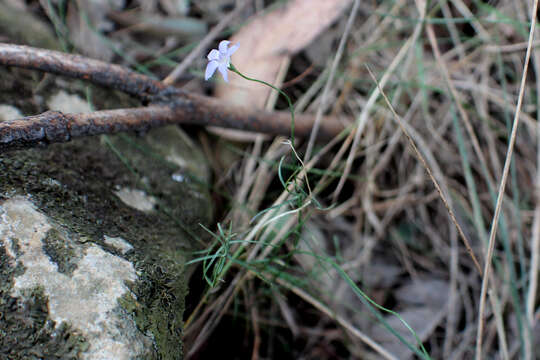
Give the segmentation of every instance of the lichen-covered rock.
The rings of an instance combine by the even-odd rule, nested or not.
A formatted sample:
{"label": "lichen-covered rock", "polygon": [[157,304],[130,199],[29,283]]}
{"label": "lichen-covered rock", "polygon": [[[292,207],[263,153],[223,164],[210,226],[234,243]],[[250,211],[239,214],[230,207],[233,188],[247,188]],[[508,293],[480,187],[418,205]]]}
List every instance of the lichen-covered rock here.
{"label": "lichen-covered rock", "polygon": [[[207,188],[208,166],[201,152],[179,128],[173,126],[154,130],[143,136],[123,134],[82,139],[64,144],[56,144],[43,148],[0,154],[0,359],[181,359],[184,302],[187,289],[184,267],[187,254],[200,247],[201,224],[209,224],[212,211]],[[107,91],[85,83],[22,69],[0,67],[0,121],[23,115],[34,115],[53,108],[66,111],[87,111],[92,108],[99,109],[140,106],[138,102],[115,91]],[[69,101],[70,109],[63,107]]]}
{"label": "lichen-covered rock", "polygon": [[[182,357],[182,321],[186,288],[184,265],[187,253],[199,246],[200,225],[210,222],[211,208],[208,193],[200,182],[204,176],[204,162],[196,148],[182,140],[178,128],[164,128],[140,137],[124,135],[80,140],[72,143],[52,145],[45,149],[34,149],[0,155],[0,338],[0,358],[21,359],[178,359]],[[181,153],[187,162],[196,161],[196,172],[172,160]],[[121,191],[138,194],[128,201]],[[180,170],[184,175],[179,182],[177,175]]]}
{"label": "lichen-covered rock", "polygon": [[24,269],[20,274],[12,278],[12,286],[9,296],[20,299],[32,297],[32,292],[39,288],[48,302],[48,317],[57,324],[65,323],[78,330],[85,344],[81,358],[90,359],[127,359],[150,355],[152,348],[152,338],[138,331],[135,323],[118,304],[118,299],[130,292],[125,283],[129,281],[134,282],[138,278],[132,263],[106,251],[96,244],[78,244],[72,241],[66,236],[62,238],[62,245],[69,248],[72,255],[68,260],[72,263],[71,272],[58,264],[47,254],[48,246],[47,238],[49,231],[54,229],[57,233],[63,229],[36,209],[30,198],[16,196],[4,201],[0,209],[0,241],[5,252],[9,258],[10,267]]}

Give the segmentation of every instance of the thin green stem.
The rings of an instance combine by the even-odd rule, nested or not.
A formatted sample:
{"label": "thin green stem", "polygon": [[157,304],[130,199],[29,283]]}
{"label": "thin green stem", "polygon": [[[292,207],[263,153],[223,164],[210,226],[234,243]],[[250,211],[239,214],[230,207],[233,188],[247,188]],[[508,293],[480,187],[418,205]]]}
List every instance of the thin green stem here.
{"label": "thin green stem", "polygon": [[291,124],[291,141],[293,145],[295,143],[294,134],[295,121],[294,116],[294,108],[292,104],[291,100],[287,94],[280,89],[269,83],[264,81],[248,77],[243,74],[231,63],[229,65],[229,70],[233,71],[243,78],[247,80],[257,82],[268,86],[280,93],[287,100],[292,121]]}

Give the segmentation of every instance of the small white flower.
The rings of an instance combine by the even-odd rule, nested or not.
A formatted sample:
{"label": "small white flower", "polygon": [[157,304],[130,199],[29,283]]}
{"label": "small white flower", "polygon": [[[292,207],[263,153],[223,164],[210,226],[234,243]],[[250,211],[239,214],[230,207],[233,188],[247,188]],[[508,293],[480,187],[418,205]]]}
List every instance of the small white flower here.
{"label": "small white flower", "polygon": [[230,58],[233,53],[239,48],[239,44],[235,44],[229,48],[230,41],[224,40],[219,43],[219,50],[212,49],[207,56],[208,62],[205,72],[205,80],[208,80],[215,72],[217,68],[221,74],[227,83],[228,79],[227,71],[230,64]]}

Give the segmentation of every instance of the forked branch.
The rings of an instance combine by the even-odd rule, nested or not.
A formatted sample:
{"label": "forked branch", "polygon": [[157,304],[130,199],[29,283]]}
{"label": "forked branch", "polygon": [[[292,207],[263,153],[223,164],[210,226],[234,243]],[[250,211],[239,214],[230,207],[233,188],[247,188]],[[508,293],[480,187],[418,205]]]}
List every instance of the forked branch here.
{"label": "forked branch", "polygon": [[[0,151],[10,150],[57,142],[64,142],[78,137],[120,132],[134,131],[143,132],[151,128],[171,124],[195,124],[203,126],[208,125],[259,132],[276,135],[286,135],[290,133],[290,114],[286,112],[269,112],[229,105],[209,97],[186,92],[120,66],[110,64],[81,56],[24,46],[0,43],[0,65],[11,66],[37,70],[89,81],[95,84],[121,91],[138,98],[151,105],[144,107],[102,111],[98,111],[88,114],[66,114],[55,111],[49,111],[42,114],[0,123]],[[344,124],[334,117],[328,117],[323,119],[319,135],[320,140],[329,140],[344,129]],[[295,116],[295,132],[300,138],[309,136],[315,119],[313,115],[301,114]]]}

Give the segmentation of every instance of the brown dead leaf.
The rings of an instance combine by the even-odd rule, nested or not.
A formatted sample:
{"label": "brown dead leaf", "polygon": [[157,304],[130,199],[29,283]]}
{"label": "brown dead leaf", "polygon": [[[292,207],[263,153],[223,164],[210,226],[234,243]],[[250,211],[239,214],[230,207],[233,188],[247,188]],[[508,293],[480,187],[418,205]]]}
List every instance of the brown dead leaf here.
{"label": "brown dead leaf", "polygon": [[[317,36],[337,19],[352,0],[292,0],[285,6],[255,18],[230,39],[233,43],[240,43],[241,47],[234,55],[232,60],[236,68],[249,77],[274,83],[283,59],[300,51],[313,41]],[[230,74],[230,84],[219,83],[216,90],[216,96],[231,103],[263,108],[271,90],[267,87],[257,83],[247,81],[235,74]]]}
{"label": "brown dead leaf", "polygon": [[[271,12],[256,17],[229,40],[233,43],[240,43],[240,49],[232,56],[232,62],[238,70],[247,76],[275,84],[281,66],[293,55],[302,50],[338,18],[351,2],[351,0],[291,0],[286,5]],[[218,83],[216,87],[216,97],[233,104],[260,108],[264,108],[268,97],[272,90],[268,87],[258,83],[247,81],[233,73],[229,73],[229,83]],[[232,131],[237,134],[242,132]]]}

